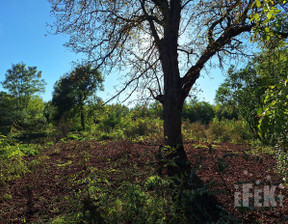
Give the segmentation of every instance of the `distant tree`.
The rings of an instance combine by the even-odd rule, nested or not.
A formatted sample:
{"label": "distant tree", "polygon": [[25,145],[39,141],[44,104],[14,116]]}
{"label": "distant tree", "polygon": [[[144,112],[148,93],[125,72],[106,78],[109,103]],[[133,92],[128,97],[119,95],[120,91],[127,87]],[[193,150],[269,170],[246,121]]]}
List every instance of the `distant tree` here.
{"label": "distant tree", "polygon": [[183,112],[182,113],[182,117],[185,119],[189,119],[190,122],[194,122],[198,121],[204,124],[208,124],[214,117],[215,115],[213,106],[207,102],[203,101],[204,102],[195,102],[191,101],[189,102],[184,104]]}
{"label": "distant tree", "polygon": [[220,103],[216,104],[214,108],[215,112],[215,117],[219,120],[225,119],[230,120],[238,120],[240,116],[239,117],[239,112],[237,106],[233,102],[231,103],[226,103],[224,104]]}
{"label": "distant tree", "polygon": [[37,95],[36,96],[32,96],[29,100],[27,107],[23,110],[23,114],[22,116],[23,118],[21,124],[27,130],[33,131],[36,130],[42,130],[46,128],[47,126],[47,120],[45,116],[44,115],[45,103],[42,101],[44,100]]}
{"label": "distant tree", "polygon": [[5,79],[3,83],[2,81],[3,88],[7,90],[10,95],[14,96],[16,100],[17,108],[22,109],[28,105],[29,99],[32,96],[36,94],[34,93],[44,92],[46,83],[42,78],[41,80],[42,72],[37,70],[36,66],[26,68],[28,67],[23,63],[19,63],[17,64],[12,64],[12,68],[7,70],[7,72],[5,75]]}
{"label": "distant tree", "polygon": [[37,70],[36,66],[27,66],[23,63],[19,63],[17,64],[12,64],[12,68],[7,70],[5,75],[5,79],[2,83],[4,89],[6,89],[8,93],[2,93],[0,99],[2,105],[0,111],[2,118],[6,116],[6,131],[11,129],[12,126],[17,129],[34,130],[41,127],[44,121],[43,119],[39,124],[40,119],[39,114],[43,113],[38,110],[33,112],[34,115],[30,116],[30,112],[36,108],[32,109],[31,106],[35,107],[39,106],[43,101],[35,94],[45,91],[45,82],[42,78],[41,80],[42,72]]}
{"label": "distant tree", "polygon": [[98,89],[103,91],[103,79],[101,73],[90,65],[79,65],[70,73],[63,76],[60,80],[55,83],[52,101],[52,105],[56,106],[58,113],[58,119],[60,119],[64,114],[73,110],[80,111],[81,123],[82,129],[85,130],[85,108],[84,106],[88,99],[88,97],[93,95]]}

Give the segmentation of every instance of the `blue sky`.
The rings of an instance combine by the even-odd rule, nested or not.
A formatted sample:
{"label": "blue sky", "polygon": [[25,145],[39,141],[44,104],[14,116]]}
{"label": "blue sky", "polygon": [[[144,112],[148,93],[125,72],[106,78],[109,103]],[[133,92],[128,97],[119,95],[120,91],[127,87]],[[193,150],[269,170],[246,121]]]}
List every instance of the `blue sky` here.
{"label": "blue sky", "polygon": [[[42,70],[42,76],[47,83],[46,92],[42,96],[45,101],[51,100],[54,83],[65,73],[71,71],[73,67],[71,63],[73,61],[81,60],[81,55],[77,55],[63,46],[68,37],[63,35],[48,35],[46,24],[54,22],[50,14],[50,5],[47,0],[0,0],[0,82],[4,80],[6,71],[14,64],[22,62],[29,66],[37,66],[38,70]],[[199,97],[200,100],[204,100],[213,103],[215,92],[219,85],[223,82],[224,78],[219,69],[213,69],[209,76],[202,77],[196,82],[203,91]],[[117,74],[112,74],[106,78],[104,85],[105,91],[97,94],[105,101],[114,93],[114,86],[117,85]],[[0,90],[3,90],[1,86]]]}

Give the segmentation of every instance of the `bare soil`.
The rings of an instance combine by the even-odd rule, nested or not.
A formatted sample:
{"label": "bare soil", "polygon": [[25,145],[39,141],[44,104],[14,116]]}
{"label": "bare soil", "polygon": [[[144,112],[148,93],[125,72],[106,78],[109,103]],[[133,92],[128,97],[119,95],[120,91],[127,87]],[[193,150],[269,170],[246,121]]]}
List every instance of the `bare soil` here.
{"label": "bare soil", "polygon": [[[70,206],[68,198],[73,195],[77,188],[81,190],[81,185],[77,186],[71,184],[71,179],[84,177],[88,171],[88,167],[93,167],[102,170],[113,169],[120,170],[130,175],[120,176],[123,180],[132,182],[147,178],[154,171],[151,165],[156,163],[155,155],[159,147],[155,145],[143,144],[134,144],[123,141],[99,142],[90,140],[83,142],[75,141],[60,143],[45,148],[39,155],[26,158],[31,171],[20,178],[16,180],[9,182],[5,188],[1,189],[0,193],[10,196],[0,200],[0,224],[21,223],[25,220],[29,223],[45,223],[64,212],[66,208]],[[221,206],[230,212],[233,216],[238,218],[244,223],[288,223],[288,188],[275,172],[276,162],[272,156],[267,154],[260,154],[254,155],[250,153],[252,147],[245,145],[240,145],[224,143],[212,145],[211,149],[205,144],[193,142],[185,144],[185,149],[193,168],[204,184],[208,184],[212,192],[214,192]],[[255,189],[261,190],[268,189],[276,196],[283,195],[282,206],[279,199],[276,204],[263,207],[263,203],[256,207],[252,197]],[[240,192],[238,196],[243,199],[242,189],[250,184],[250,207],[235,207],[235,195]],[[109,176],[110,181],[116,185],[119,178],[116,173]],[[271,191],[275,188],[275,192]]]}

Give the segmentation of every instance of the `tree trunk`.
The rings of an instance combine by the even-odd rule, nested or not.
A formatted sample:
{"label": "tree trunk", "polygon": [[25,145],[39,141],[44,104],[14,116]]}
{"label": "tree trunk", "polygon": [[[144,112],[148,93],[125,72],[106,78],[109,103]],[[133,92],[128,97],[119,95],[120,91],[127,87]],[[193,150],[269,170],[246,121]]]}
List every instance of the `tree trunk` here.
{"label": "tree trunk", "polygon": [[178,54],[178,41],[179,27],[181,16],[181,1],[171,1],[171,6],[165,18],[164,36],[160,41],[159,45],[160,59],[164,76],[164,93],[162,102],[163,106],[164,130],[165,146],[169,148],[166,158],[168,160],[167,169],[168,175],[172,177],[180,178],[184,175],[190,175],[190,167],[183,144],[181,128],[181,117],[183,104],[186,97],[183,93],[179,69]]}
{"label": "tree trunk", "polygon": [[168,155],[167,153],[166,159],[168,160],[167,169],[168,175],[171,177],[176,177],[180,178],[189,175],[191,170],[190,165],[184,147],[182,137],[181,126],[182,122],[181,117],[182,109],[184,101],[181,96],[177,96],[171,92],[170,99],[166,97],[166,100],[163,106],[164,120],[164,128],[165,146],[169,148]]}
{"label": "tree trunk", "polygon": [[84,109],[84,105],[81,105],[81,113],[80,111],[81,115],[81,122],[82,130],[85,131],[85,127],[86,129],[85,124],[85,118]]}
{"label": "tree trunk", "polygon": [[181,81],[178,64],[177,45],[177,40],[175,43],[175,36],[171,35],[165,41],[166,45],[164,57],[162,59],[162,64],[164,75],[164,81],[165,83],[164,88],[165,92],[163,102],[164,132],[164,138],[165,146],[170,148],[167,156],[166,157],[168,163],[167,166],[167,171],[169,176],[178,177],[180,178],[190,173],[190,167],[186,153],[183,144],[181,127],[182,121],[181,115],[185,97],[183,93],[181,85]]}

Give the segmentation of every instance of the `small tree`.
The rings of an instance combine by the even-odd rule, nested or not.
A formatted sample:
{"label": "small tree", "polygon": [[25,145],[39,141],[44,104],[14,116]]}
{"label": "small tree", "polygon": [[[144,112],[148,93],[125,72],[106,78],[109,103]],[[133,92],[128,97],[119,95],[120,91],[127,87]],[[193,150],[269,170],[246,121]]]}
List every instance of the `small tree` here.
{"label": "small tree", "polygon": [[93,95],[97,89],[103,90],[103,79],[101,73],[90,65],[80,65],[75,68],[72,72],[63,76],[60,80],[55,83],[52,101],[52,105],[56,106],[58,111],[58,121],[64,113],[71,112],[73,108],[75,110],[80,111],[81,122],[82,130],[85,130],[85,111],[84,107],[86,100],[87,102],[88,97]]}
{"label": "small tree", "polygon": [[248,63],[248,64],[245,68],[238,71],[234,71],[234,67],[231,67],[228,72],[228,78],[226,78],[223,84],[221,84],[216,93],[216,97],[215,99],[217,103],[223,106],[228,110],[234,111],[235,110],[239,113],[239,117],[243,118],[247,123],[255,137],[259,137],[257,133],[259,132],[257,127],[258,123],[257,112],[258,108],[262,106],[262,97],[267,87],[267,77],[262,76],[257,73],[256,68],[257,64],[255,60]]}

